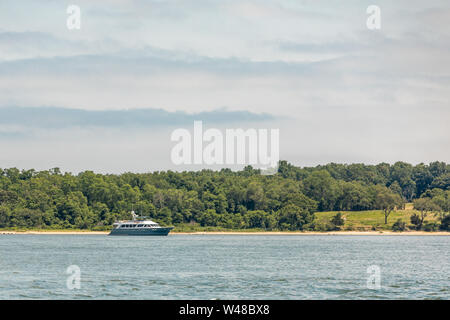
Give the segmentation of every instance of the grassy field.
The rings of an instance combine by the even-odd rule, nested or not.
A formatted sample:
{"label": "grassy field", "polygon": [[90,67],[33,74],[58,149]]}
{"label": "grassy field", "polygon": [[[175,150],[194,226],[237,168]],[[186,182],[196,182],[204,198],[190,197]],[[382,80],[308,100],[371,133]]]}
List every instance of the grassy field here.
{"label": "grassy field", "polygon": [[[405,210],[392,211],[388,218],[388,224],[383,223],[385,218],[382,210],[354,211],[344,211],[321,212],[315,213],[316,221],[324,224],[330,221],[334,215],[340,212],[342,213],[342,217],[346,220],[342,230],[368,231],[373,230],[391,230],[394,223],[399,219],[405,222],[407,226],[411,225],[410,220],[411,215],[418,212],[413,208],[411,203],[405,205]],[[433,214],[428,214],[425,219],[424,224],[428,222],[438,221],[438,217]]]}

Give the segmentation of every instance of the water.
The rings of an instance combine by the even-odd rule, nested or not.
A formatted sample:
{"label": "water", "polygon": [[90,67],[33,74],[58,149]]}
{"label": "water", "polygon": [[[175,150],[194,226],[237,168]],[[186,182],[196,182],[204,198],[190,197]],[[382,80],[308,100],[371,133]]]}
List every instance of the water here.
{"label": "water", "polygon": [[[0,299],[450,299],[450,237],[444,236],[331,236],[303,235],[299,236],[197,235],[170,235],[166,237],[111,237],[99,235],[0,235]],[[367,268],[372,265],[379,265],[381,272],[381,288],[377,290],[367,289]],[[71,265],[78,265],[81,271],[80,289],[68,289],[66,283],[68,276],[66,269]]]}

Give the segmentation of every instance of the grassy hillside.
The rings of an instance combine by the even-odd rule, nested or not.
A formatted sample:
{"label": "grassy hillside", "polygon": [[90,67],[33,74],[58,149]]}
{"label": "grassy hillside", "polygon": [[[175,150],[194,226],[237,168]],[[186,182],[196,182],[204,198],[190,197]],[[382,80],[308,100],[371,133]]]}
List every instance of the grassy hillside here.
{"label": "grassy hillside", "polygon": [[[342,230],[356,230],[367,231],[375,229],[378,230],[391,230],[394,223],[399,219],[403,221],[408,225],[410,225],[410,216],[415,213],[418,213],[413,207],[411,203],[407,203],[404,210],[399,210],[391,212],[388,219],[388,224],[384,224],[384,215],[382,210],[354,211],[339,211],[317,212],[315,214],[315,221],[325,224],[331,220],[333,216],[340,212],[345,220],[345,223]],[[438,217],[433,214],[429,214],[425,219],[425,223],[434,221],[438,222]]]}

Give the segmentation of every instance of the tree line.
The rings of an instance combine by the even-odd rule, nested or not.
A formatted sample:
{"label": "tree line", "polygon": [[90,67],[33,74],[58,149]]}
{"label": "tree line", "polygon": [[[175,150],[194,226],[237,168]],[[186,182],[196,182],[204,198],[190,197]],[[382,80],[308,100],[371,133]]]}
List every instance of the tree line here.
{"label": "tree line", "polygon": [[148,216],[164,225],[190,224],[237,229],[258,228],[273,230],[314,230],[314,211],[364,210],[381,209],[387,222],[391,210],[403,207],[405,202],[413,202],[419,212],[417,228],[422,228],[424,219],[429,212],[440,212],[443,226],[449,210],[450,165],[443,162],[413,165],[403,162],[392,164],[383,163],[376,165],[352,164],[330,164],[313,167],[297,167],[285,161],[280,161],[277,174],[265,175],[259,170],[248,166],[239,172],[226,169],[218,171],[206,170],[190,172],[167,171],[147,173],[100,174],[87,170],[76,175],[61,171],[57,168],[45,171],[21,170],[16,168],[0,169],[0,228],[67,228],[96,229],[109,227],[115,220],[131,218],[130,213],[132,209],[140,215]]}

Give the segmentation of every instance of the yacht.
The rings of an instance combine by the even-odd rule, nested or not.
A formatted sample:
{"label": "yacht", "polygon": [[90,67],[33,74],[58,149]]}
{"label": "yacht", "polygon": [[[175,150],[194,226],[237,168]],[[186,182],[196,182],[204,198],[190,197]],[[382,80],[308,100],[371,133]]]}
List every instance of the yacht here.
{"label": "yacht", "polygon": [[132,213],[133,220],[127,220],[117,221],[113,224],[113,228],[109,235],[139,236],[167,236],[174,227],[162,227],[157,223],[144,217],[138,217],[133,210]]}

